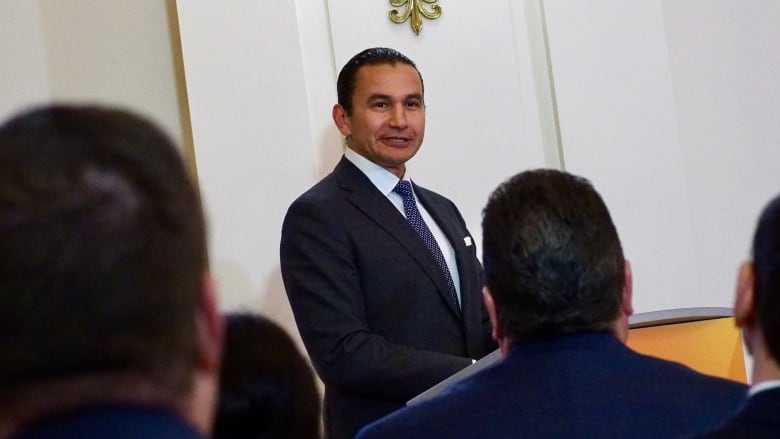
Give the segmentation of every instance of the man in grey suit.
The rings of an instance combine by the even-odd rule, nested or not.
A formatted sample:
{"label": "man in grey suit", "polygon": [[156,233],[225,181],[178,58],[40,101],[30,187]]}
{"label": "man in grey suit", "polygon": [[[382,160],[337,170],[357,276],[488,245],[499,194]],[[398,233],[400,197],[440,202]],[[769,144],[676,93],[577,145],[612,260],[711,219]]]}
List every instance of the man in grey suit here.
{"label": "man in grey suit", "polygon": [[403,406],[406,401],[478,359],[496,347],[490,336],[490,324],[481,299],[482,275],[473,240],[457,207],[449,200],[412,182],[404,164],[421,148],[425,127],[425,104],[422,78],[413,61],[393,49],[372,48],[355,55],[344,67],[338,77],[338,102],[333,109],[333,120],[346,139],[346,153],[333,172],[292,203],[284,220],[280,253],[284,283],[303,341],[325,386],[325,425],[329,438],[352,438],[360,427]]}
{"label": "man in grey suit", "polygon": [[700,437],[703,438],[780,438],[780,362],[780,196],[776,196],[765,208],[759,220],[753,241],[752,260],[743,263],[739,271],[734,309],[734,317],[738,326],[742,329],[745,342],[753,357],[752,385],[747,399],[739,412],[718,429]]}

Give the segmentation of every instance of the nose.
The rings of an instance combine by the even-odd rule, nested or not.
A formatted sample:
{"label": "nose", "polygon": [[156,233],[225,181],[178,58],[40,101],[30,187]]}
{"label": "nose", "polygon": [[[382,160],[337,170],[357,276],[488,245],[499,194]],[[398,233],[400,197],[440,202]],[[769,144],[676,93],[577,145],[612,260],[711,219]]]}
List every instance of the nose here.
{"label": "nose", "polygon": [[405,109],[403,105],[394,105],[390,113],[390,125],[393,127],[402,128],[406,126],[407,122]]}

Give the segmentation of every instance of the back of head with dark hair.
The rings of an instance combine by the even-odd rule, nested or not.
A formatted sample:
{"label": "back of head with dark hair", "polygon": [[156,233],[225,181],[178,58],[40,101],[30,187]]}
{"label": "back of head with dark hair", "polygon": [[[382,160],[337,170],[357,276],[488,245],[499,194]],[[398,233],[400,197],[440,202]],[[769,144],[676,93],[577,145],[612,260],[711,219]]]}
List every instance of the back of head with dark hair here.
{"label": "back of head with dark hair", "polygon": [[206,267],[204,221],[199,198],[174,145],[159,129],[143,118],[121,111],[95,107],[52,106],[24,113],[0,126],[0,412],[8,416],[26,404],[39,402],[30,393],[47,395],[47,400],[88,397],[84,395],[55,395],[46,389],[92,376],[116,377],[117,385],[92,389],[106,394],[136,387],[154,390],[159,400],[174,401],[188,394],[197,357],[195,311],[201,299],[203,277]]}
{"label": "back of head with dark hair", "polygon": [[424,91],[424,85],[421,74],[413,61],[401,53],[394,49],[377,47],[366,49],[352,57],[342,68],[338,76],[337,83],[337,90],[338,104],[343,107],[347,115],[352,115],[352,98],[354,93],[357,74],[362,66],[389,64],[395,66],[397,63],[406,64],[414,67],[418,74]]}
{"label": "back of head with dark hair", "polygon": [[753,242],[753,263],[755,279],[754,286],[756,317],[768,349],[769,353],[776,362],[780,363],[780,195],[771,201],[764,209],[758,223]]}
{"label": "back of head with dark hair", "polygon": [[499,325],[512,341],[538,339],[582,331],[607,329],[618,318],[624,283],[624,259],[617,233],[604,202],[587,180],[556,170],[535,170],[518,174],[502,184],[492,193],[483,214],[483,260],[487,285],[495,303]]}
{"label": "back of head with dark hair", "polygon": [[258,314],[228,314],[225,319],[226,331],[220,382],[220,395],[214,431],[214,439],[319,438],[320,418],[320,399],[316,386],[314,374],[306,359],[283,328]]}

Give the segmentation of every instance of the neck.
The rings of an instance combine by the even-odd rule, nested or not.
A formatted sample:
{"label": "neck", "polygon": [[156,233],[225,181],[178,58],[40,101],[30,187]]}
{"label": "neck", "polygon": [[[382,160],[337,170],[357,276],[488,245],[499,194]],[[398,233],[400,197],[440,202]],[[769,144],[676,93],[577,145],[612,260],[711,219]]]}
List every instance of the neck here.
{"label": "neck", "polygon": [[750,354],[753,356],[753,366],[751,383],[756,384],[767,381],[780,380],[780,366],[776,360],[770,355],[761,330],[755,325],[742,325],[743,338]]}
{"label": "neck", "polygon": [[498,342],[499,348],[501,353],[504,357],[508,356],[512,346],[512,343],[509,337],[504,337],[498,340]]}
{"label": "neck", "polygon": [[192,394],[189,399],[189,403],[185,408],[185,416],[202,434],[207,435],[211,432],[214,413],[217,402],[218,385],[216,380],[212,376],[198,371],[195,376]]}
{"label": "neck", "polygon": [[621,317],[616,320],[610,328],[610,330],[622,343],[626,343],[628,336],[629,331],[629,327],[628,316],[621,313]]}
{"label": "neck", "polygon": [[753,358],[753,370],[751,382],[755,384],[768,381],[780,380],[780,367],[776,361],[770,356],[766,350],[762,349],[754,349]]}

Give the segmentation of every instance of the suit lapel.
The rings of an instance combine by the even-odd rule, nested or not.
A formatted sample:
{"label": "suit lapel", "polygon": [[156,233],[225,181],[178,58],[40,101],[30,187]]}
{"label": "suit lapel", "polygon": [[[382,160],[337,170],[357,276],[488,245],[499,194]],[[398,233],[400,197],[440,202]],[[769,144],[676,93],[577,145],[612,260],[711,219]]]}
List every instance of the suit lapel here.
{"label": "suit lapel", "polygon": [[367,177],[350,162],[343,157],[334,170],[335,175],[341,188],[347,192],[347,199],[368,217],[385,230],[404,247],[435,284],[439,293],[453,313],[459,316],[460,312],[450,298],[449,289],[440,268],[435,261],[431,252],[403,216],[384,195],[380,193]]}

